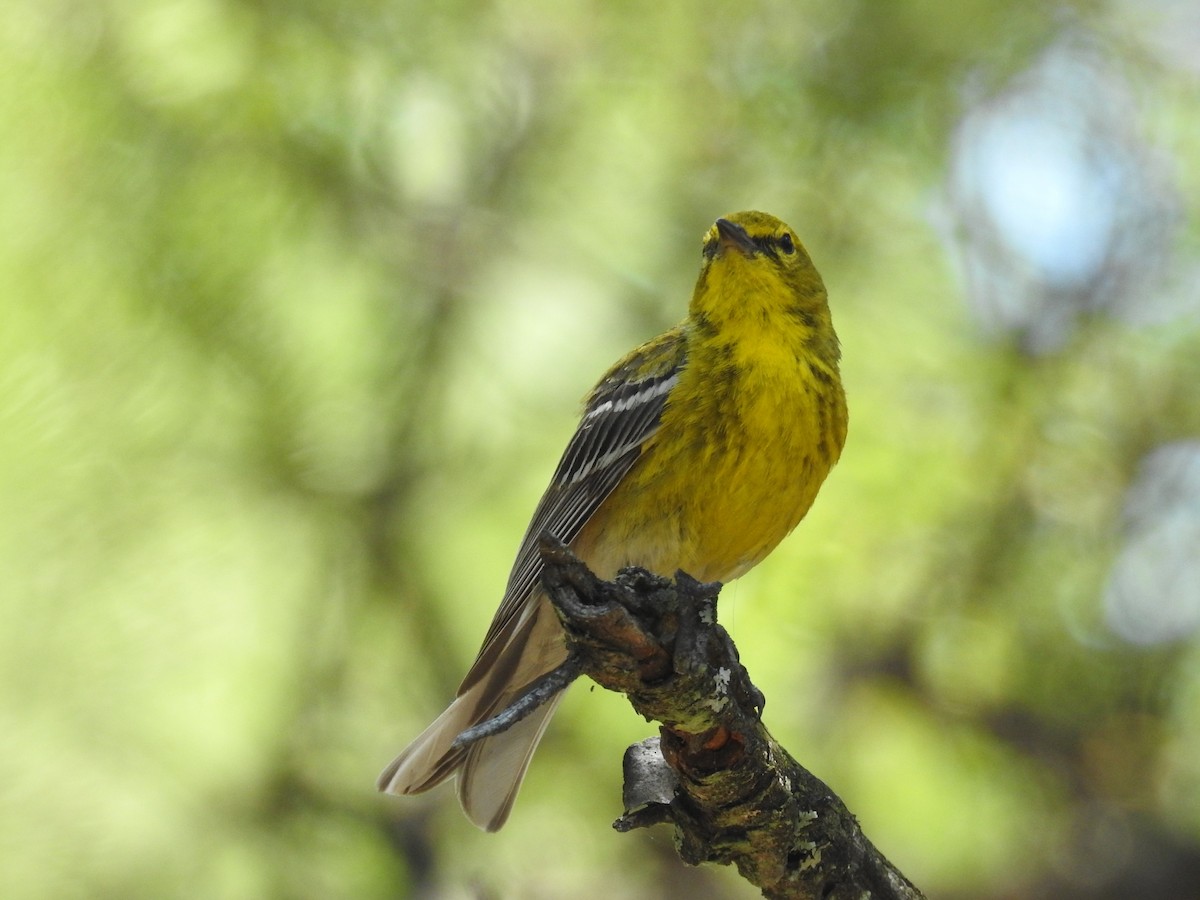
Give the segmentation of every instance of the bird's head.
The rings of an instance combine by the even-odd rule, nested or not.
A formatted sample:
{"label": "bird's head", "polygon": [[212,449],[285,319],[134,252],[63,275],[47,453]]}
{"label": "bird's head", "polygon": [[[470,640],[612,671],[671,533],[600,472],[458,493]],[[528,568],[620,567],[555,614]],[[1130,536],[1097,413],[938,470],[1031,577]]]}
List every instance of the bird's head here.
{"label": "bird's head", "polygon": [[708,322],[716,328],[760,322],[768,328],[778,316],[793,316],[808,330],[822,331],[830,327],[827,297],[823,282],[805,248],[791,228],[774,216],[759,211],[744,211],[718,218],[703,239],[703,259],[690,310],[693,320]]}

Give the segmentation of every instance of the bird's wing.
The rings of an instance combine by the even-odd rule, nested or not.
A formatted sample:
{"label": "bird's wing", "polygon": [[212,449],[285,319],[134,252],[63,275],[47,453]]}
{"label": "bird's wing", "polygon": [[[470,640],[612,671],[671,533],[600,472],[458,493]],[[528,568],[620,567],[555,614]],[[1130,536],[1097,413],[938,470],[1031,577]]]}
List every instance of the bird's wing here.
{"label": "bird's wing", "polygon": [[569,545],[635,463],[645,443],[656,433],[667,398],[677,382],[686,357],[685,331],[681,325],[639,348],[617,363],[588,396],[579,426],[569,442],[547,490],[539,504],[523,538],[510,575],[505,595],[485,637],[477,660],[459,688],[460,695],[478,681],[489,668],[504,641],[539,584],[542,565],[537,543],[545,531]]}

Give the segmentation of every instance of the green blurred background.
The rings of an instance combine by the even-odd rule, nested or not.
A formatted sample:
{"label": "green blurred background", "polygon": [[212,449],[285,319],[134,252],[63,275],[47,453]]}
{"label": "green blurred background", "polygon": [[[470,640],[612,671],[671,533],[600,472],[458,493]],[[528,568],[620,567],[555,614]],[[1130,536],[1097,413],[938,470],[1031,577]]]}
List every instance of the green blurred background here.
{"label": "green blurred background", "polygon": [[807,521],[760,569],[724,591],[720,605],[782,743],[845,798],[881,850],[933,897],[1200,897],[1200,100],[1200,19],[1195,2],[762,2],[754,3],[129,0],[14,0],[0,10],[0,883],[7,898],[754,897],[728,870],[682,868],[666,831],[617,836],[621,750],[653,731],[617,697],[576,685],[547,736],[508,827],[492,836],[469,827],[448,790],[408,800],[375,795],[375,774],[449,700],[497,604],[517,542],[574,423],[578,399],[615,357],[683,316],[707,225],[727,211],[762,207],[793,224],[824,274],[843,345],[852,424],[847,449]]}

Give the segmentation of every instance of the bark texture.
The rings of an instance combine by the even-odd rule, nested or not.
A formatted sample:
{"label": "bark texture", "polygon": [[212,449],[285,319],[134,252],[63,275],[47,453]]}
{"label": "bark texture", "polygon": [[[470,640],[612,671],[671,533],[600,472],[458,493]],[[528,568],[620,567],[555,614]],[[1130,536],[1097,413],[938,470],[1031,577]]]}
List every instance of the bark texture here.
{"label": "bark texture", "polygon": [[661,823],[673,825],[680,857],[690,865],[712,862],[733,866],[768,898],[790,898],[914,900],[923,896],[867,839],[857,821],[836,794],[803,767],[768,732],[760,719],[764,698],[752,684],[729,635],[715,620],[719,584],[701,584],[680,571],[672,581],[637,569],[624,570],[613,582],[602,582],[560,544],[546,537],[540,546],[545,564],[543,580],[568,635],[571,657],[562,674],[567,680],[582,671],[603,687],[625,694],[638,714],[660,723],[660,736],[630,747],[625,756],[624,814],[613,824],[620,832]]}

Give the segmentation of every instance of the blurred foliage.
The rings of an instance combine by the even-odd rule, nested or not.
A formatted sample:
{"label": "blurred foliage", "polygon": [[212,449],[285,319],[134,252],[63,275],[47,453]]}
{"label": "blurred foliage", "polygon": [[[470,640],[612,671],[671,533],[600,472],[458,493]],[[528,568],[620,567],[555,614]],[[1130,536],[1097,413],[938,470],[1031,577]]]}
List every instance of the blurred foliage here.
{"label": "blurred foliage", "polygon": [[723,593],[722,608],[782,742],[844,797],[881,849],[933,897],[1192,897],[1200,880],[1200,351],[1197,15],[1192,4],[960,2],[482,3],[183,0],[14,0],[0,9],[0,594],[0,881],[9,897],[749,897],[732,872],[681,869],[665,834],[616,836],[621,749],[650,731],[618,698],[576,686],[547,737],[510,824],[498,836],[476,833],[445,791],[409,801],[374,794],[374,774],[450,697],[499,598],[515,543],[572,427],[576,400],[613,358],[683,315],[705,227],[725,211],[763,207],[798,228],[829,283],[853,415],[848,449],[809,518],[764,566]]}

